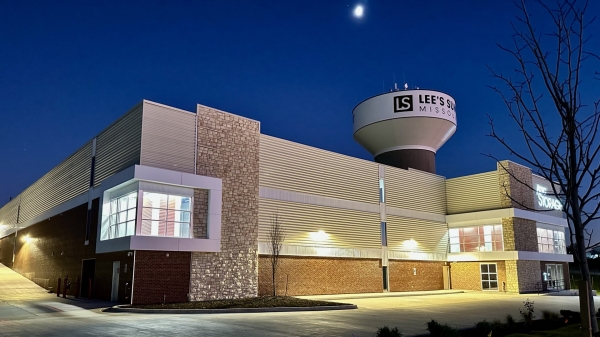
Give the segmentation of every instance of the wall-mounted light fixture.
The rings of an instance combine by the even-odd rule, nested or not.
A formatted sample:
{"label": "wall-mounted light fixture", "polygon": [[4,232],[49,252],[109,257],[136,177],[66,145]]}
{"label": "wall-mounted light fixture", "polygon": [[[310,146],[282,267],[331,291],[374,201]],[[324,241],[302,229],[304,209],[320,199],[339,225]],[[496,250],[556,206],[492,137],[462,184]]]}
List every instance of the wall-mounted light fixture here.
{"label": "wall-mounted light fixture", "polygon": [[309,235],[310,239],[314,241],[325,241],[329,238],[329,234],[328,234],[322,230],[320,230],[316,232],[310,232]]}
{"label": "wall-mounted light fixture", "polygon": [[403,241],[402,245],[403,249],[411,251],[417,249],[418,245],[417,241],[413,240],[415,239],[409,239],[411,240],[407,240]]}

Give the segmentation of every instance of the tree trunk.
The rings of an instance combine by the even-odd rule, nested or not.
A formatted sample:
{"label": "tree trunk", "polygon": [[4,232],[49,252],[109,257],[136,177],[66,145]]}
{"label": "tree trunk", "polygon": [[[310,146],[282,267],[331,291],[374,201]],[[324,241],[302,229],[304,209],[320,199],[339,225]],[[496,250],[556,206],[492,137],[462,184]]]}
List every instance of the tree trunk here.
{"label": "tree trunk", "polygon": [[[591,283],[591,275],[590,275],[585,246],[585,238],[580,225],[574,224],[575,229],[577,256],[581,271],[582,279],[586,284],[588,289],[588,296],[580,296],[580,309],[582,314],[586,311],[584,308],[589,308],[589,314],[592,331],[594,333],[598,332],[598,325],[596,317],[596,312]],[[582,316],[582,322],[585,321]]]}
{"label": "tree trunk", "polygon": [[275,263],[272,263],[272,274],[273,296],[276,297],[276,268]]}

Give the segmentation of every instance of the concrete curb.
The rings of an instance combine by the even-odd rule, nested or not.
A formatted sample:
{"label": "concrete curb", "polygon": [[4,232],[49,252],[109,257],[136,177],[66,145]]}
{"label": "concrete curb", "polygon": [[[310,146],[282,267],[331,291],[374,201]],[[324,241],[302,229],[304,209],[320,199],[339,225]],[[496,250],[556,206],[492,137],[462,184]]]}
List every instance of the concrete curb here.
{"label": "concrete curb", "polygon": [[259,308],[241,308],[219,309],[152,309],[132,308],[127,305],[120,305],[107,308],[101,310],[102,312],[115,313],[131,313],[154,314],[208,314],[231,313],[248,313],[271,312],[289,312],[312,311],[348,310],[354,309],[358,309],[357,305],[347,304],[348,305],[328,306],[296,307],[281,307]]}

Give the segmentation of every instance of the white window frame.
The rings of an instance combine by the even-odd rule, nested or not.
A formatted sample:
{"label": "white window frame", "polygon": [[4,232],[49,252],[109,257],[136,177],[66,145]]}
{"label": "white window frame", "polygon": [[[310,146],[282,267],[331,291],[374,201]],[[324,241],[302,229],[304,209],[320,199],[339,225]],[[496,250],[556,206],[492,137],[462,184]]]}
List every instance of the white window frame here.
{"label": "white window frame", "polygon": [[[494,263],[487,262],[485,263],[480,263],[479,273],[480,275],[480,284],[482,291],[499,291],[500,287],[499,288],[500,283],[498,277],[498,267],[497,263],[493,262]],[[491,282],[495,280],[490,280],[488,276],[488,280],[484,280],[483,277],[484,274],[488,275],[495,275],[496,277],[496,288],[490,288],[486,289],[482,286],[484,282],[488,282],[488,285],[491,285],[490,281]],[[489,265],[494,265],[495,267],[495,272],[490,274],[489,270]],[[488,272],[484,273],[482,270],[482,265],[488,265]]]}

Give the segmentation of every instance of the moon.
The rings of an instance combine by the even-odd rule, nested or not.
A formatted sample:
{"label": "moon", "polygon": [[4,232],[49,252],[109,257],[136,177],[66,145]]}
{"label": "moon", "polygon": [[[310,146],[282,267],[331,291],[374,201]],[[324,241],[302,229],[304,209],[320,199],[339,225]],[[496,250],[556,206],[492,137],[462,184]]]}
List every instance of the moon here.
{"label": "moon", "polygon": [[354,16],[358,18],[361,18],[363,15],[364,11],[364,7],[362,5],[358,5],[354,8],[353,12]]}

